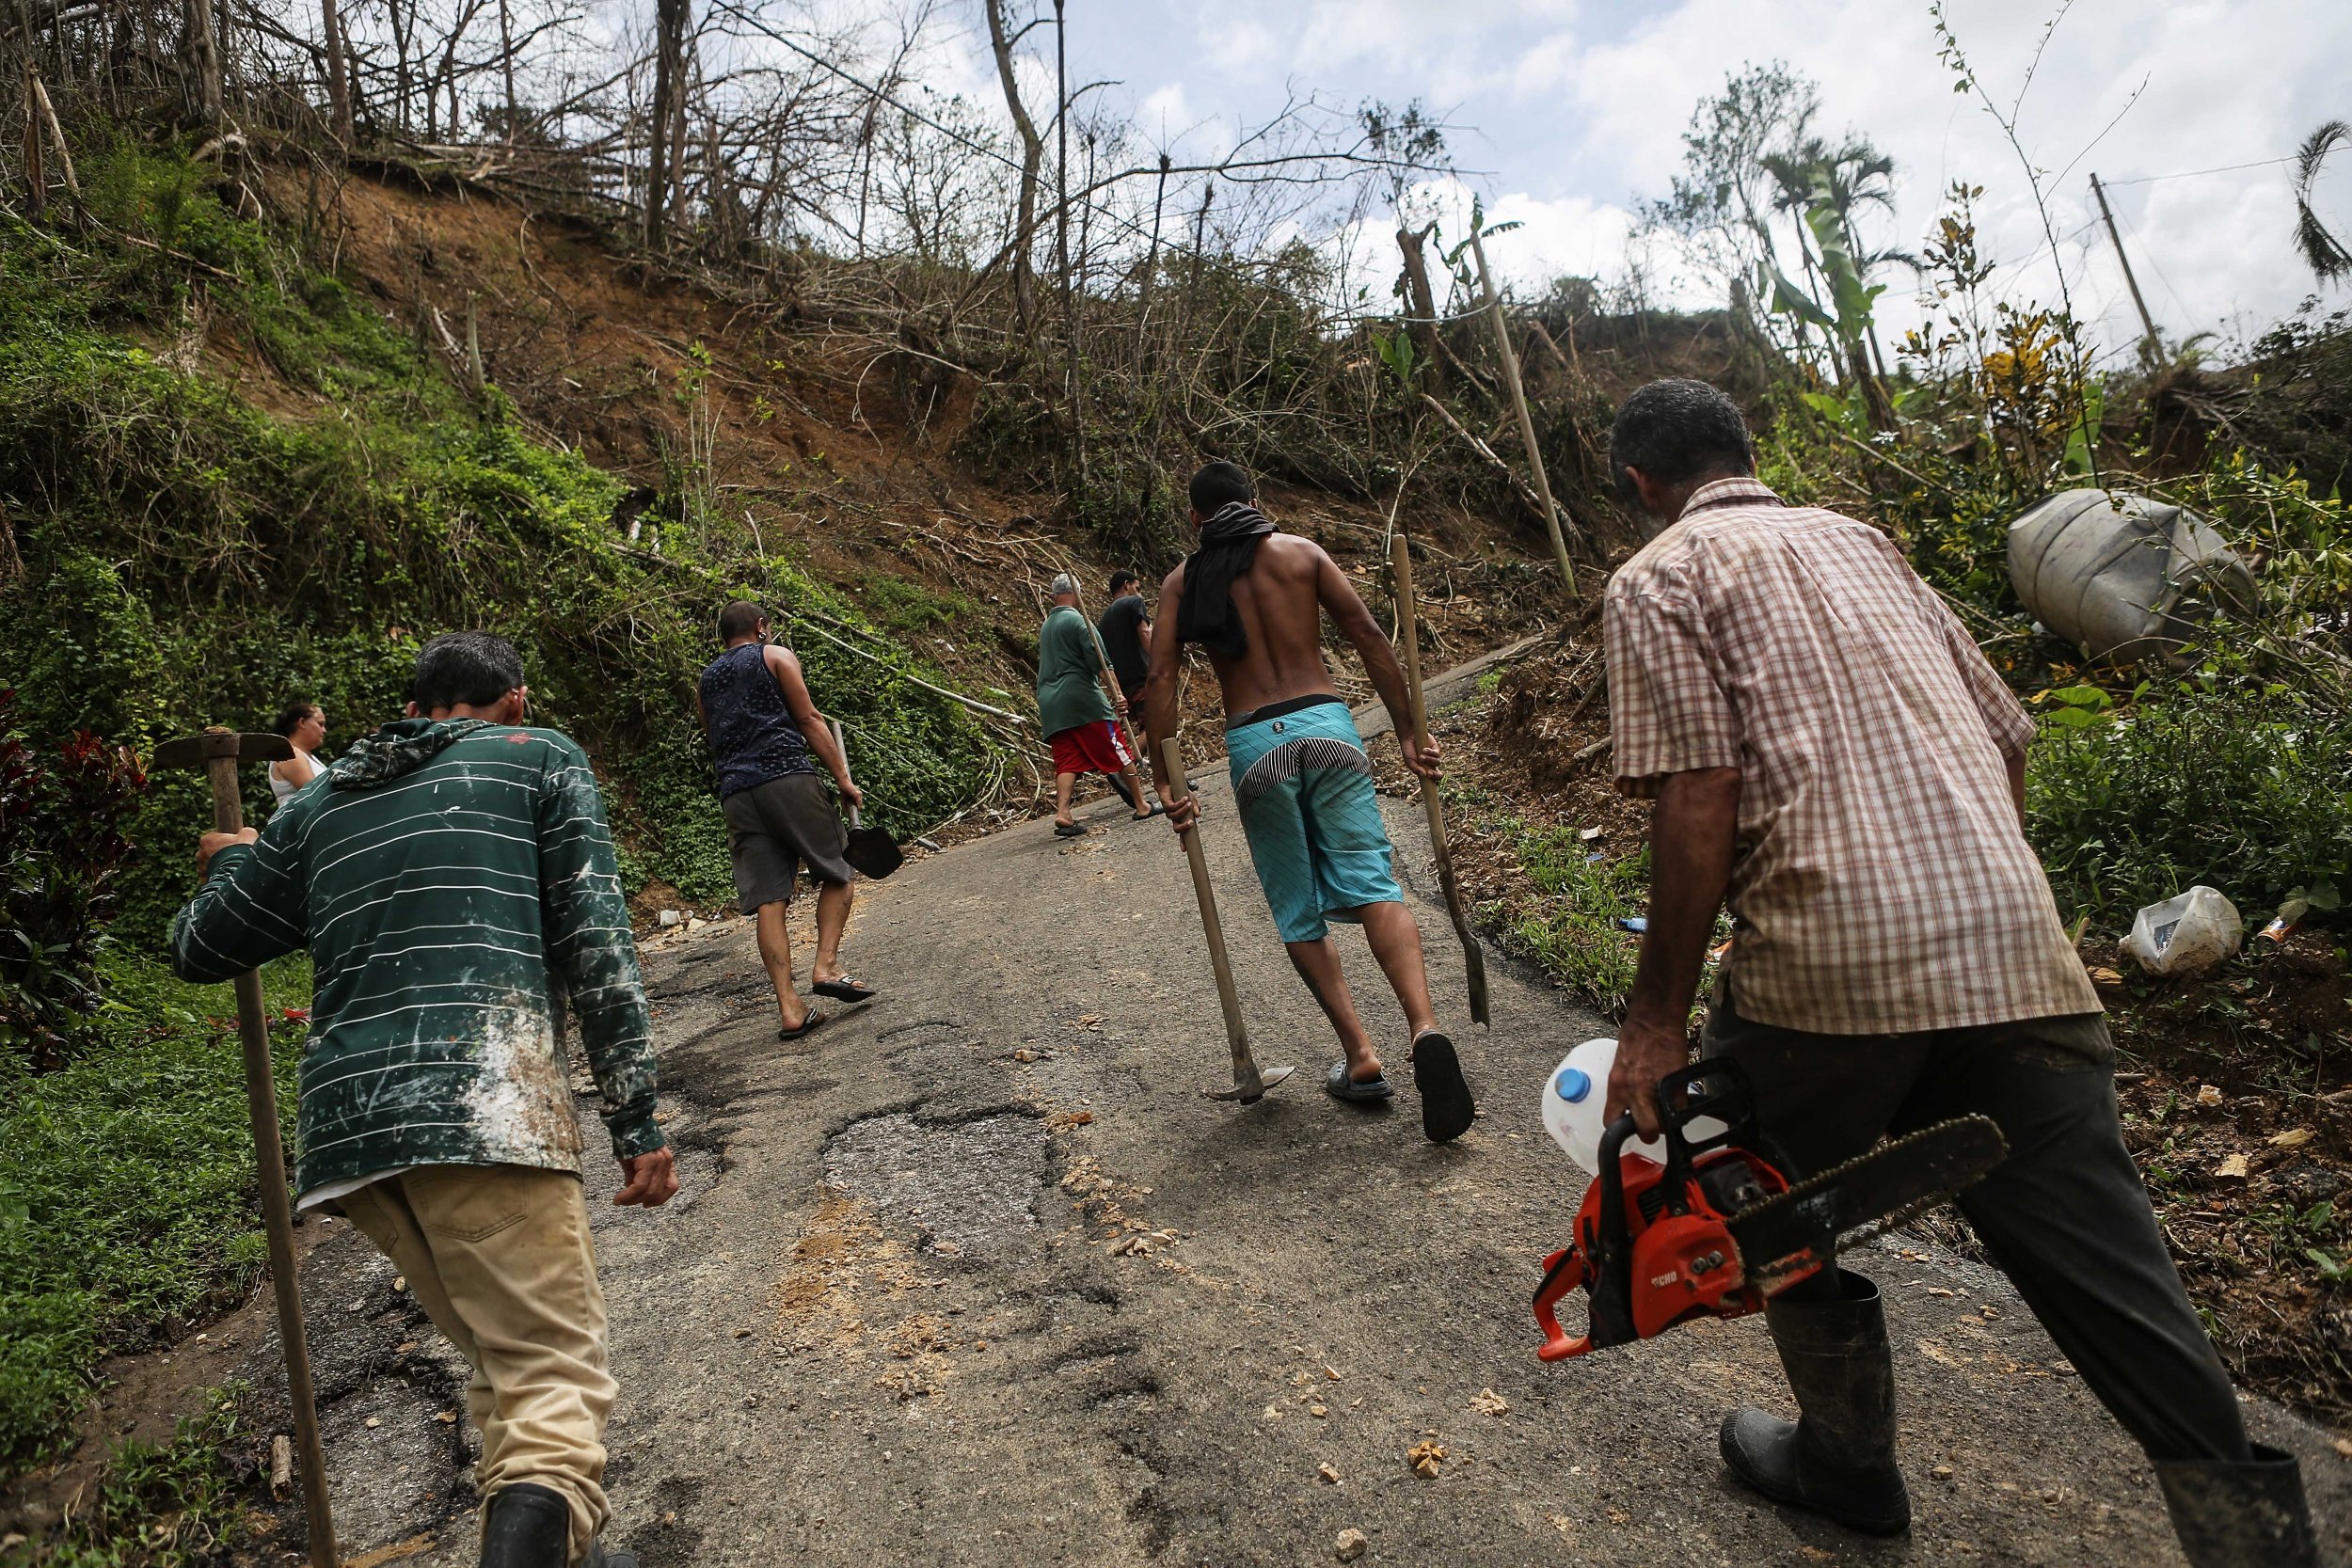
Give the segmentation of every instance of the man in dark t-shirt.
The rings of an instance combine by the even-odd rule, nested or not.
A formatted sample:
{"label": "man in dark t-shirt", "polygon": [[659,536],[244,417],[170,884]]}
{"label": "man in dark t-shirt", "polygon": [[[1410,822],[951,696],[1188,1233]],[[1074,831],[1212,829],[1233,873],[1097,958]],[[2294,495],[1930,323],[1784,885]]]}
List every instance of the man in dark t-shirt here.
{"label": "man in dark t-shirt", "polygon": [[795,991],[787,910],[803,864],[818,888],[811,991],[850,1004],[869,1000],[875,990],[848,975],[838,953],[854,897],[840,808],[820,783],[819,767],[832,776],[841,802],[853,808],[864,803],[841,750],[812,701],[797,656],[770,642],[771,624],[760,604],[739,599],[725,606],[717,626],[724,649],[700,674],[693,701],[716,761],[722,816],[728,831],[739,910],[755,921],[758,949],[778,998],[781,1040],[798,1040],[827,1020]]}
{"label": "man in dark t-shirt", "polygon": [[1143,716],[1141,698],[1150,670],[1148,645],[1153,629],[1150,612],[1138,592],[1139,578],[1132,572],[1121,570],[1113,572],[1108,583],[1112,599],[1097,626],[1120,691],[1130,727],[1137,731],[1137,744],[1142,744],[1141,728]]}

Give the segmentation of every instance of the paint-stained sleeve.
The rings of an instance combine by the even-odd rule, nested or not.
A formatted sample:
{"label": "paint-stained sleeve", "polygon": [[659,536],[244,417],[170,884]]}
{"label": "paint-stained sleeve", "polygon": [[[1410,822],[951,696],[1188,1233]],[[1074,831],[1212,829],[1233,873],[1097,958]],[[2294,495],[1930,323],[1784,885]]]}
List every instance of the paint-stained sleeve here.
{"label": "paint-stained sleeve", "polygon": [[585,754],[568,739],[548,736],[550,752],[537,808],[544,926],[550,965],[566,986],[616,1159],[626,1159],[664,1147],[667,1138],[655,1121],[657,1063],[650,1037],[649,1013],[613,848],[599,790]]}
{"label": "paint-stained sleeve", "polygon": [[214,854],[206,879],[174,921],[170,935],[170,966],[179,978],[196,983],[219,983],[306,945],[308,938],[307,885],[301,869],[299,823],[308,816],[291,804],[275,815],[254,845],[230,844]]}

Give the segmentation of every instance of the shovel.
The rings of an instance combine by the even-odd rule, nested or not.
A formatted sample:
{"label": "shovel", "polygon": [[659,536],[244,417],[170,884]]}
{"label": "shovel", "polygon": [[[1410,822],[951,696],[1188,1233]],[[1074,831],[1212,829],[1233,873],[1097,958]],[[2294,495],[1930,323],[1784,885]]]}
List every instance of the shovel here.
{"label": "shovel", "polygon": [[[888,833],[881,829],[866,829],[861,826],[859,808],[854,804],[850,807],[850,828],[843,856],[850,865],[863,876],[872,879],[887,878],[903,863],[903,853]],[[846,762],[846,743],[841,723],[834,720],[831,726],[834,740]]]}
{"label": "shovel", "polygon": [[[1419,779],[1433,848],[1449,913],[1464,951],[1470,1016],[1475,1023],[1486,1027],[1489,1022],[1488,988],[1483,952],[1466,916],[1451,856],[1438,785],[1432,779]],[[1426,745],[1428,735],[1418,645],[1418,616],[1406,535],[1401,529],[1392,535],[1391,561],[1402,627],[1411,721],[1417,743]]]}
{"label": "shovel", "polygon": [[[1250,1052],[1197,822],[1180,834],[1186,853],[1210,956],[1232,1054],[1233,1084],[1231,1088],[1206,1090],[1210,1098],[1253,1104],[1297,1069],[1287,1066],[1261,1071]],[[1163,741],[1164,778],[1179,801],[1191,798],[1176,736]]]}
{"label": "shovel", "polygon": [[[335,1568],[338,1560],[293,1240],[292,1210],[279,1126],[278,1100],[260,977],[249,970],[234,979],[252,1138],[255,1146],[269,1262],[287,1373],[308,1529],[310,1560],[315,1568]],[[214,729],[160,745],[151,761],[155,769],[204,767],[210,774],[215,832],[234,833],[243,828],[238,772],[241,762],[286,760],[294,753],[289,740],[274,734],[244,734]]]}

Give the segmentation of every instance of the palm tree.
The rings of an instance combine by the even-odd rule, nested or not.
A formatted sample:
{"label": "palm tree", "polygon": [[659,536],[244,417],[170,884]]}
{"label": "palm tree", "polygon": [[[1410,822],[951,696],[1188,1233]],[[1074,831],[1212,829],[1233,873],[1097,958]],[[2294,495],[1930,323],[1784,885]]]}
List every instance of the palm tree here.
{"label": "palm tree", "polygon": [[2309,135],[2296,153],[2295,189],[2297,218],[2295,240],[2297,249],[2319,281],[2327,283],[2352,276],[2352,254],[2320,220],[2312,204],[2312,190],[2327,154],[2340,142],[2352,142],[2352,126],[2341,119],[2325,122]]}

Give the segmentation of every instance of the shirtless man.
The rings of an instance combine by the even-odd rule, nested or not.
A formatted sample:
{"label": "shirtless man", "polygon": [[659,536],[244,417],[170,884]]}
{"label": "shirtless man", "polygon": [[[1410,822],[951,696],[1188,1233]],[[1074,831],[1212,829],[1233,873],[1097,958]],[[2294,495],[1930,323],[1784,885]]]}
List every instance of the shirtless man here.
{"label": "shirtless man", "polygon": [[[1256,870],[1290,958],[1329,1020],[1345,1055],[1327,1074],[1327,1092],[1350,1102],[1379,1102],[1393,1096],[1381,1061],[1354,1007],[1327,921],[1359,923],[1406,1016],[1425,1135],[1442,1143],[1469,1130],[1475,1110],[1453,1044],[1435,1022],[1417,924],[1403,904],[1362,740],[1321,656],[1320,613],[1326,610],[1358,652],[1393,722],[1406,766],[1422,777],[1437,778],[1440,762],[1435,742],[1416,744],[1404,673],[1387,637],[1331,559],[1311,540],[1279,532],[1255,506],[1249,476],[1233,464],[1215,461],[1190,480],[1191,515],[1201,546],[1165,580],[1153,626],[1144,728],[1154,737],[1176,735],[1176,679],[1185,643],[1201,642],[1221,685],[1231,775]],[[1151,760],[1160,795],[1180,834],[1197,819],[1195,798],[1175,799],[1156,752]]]}

